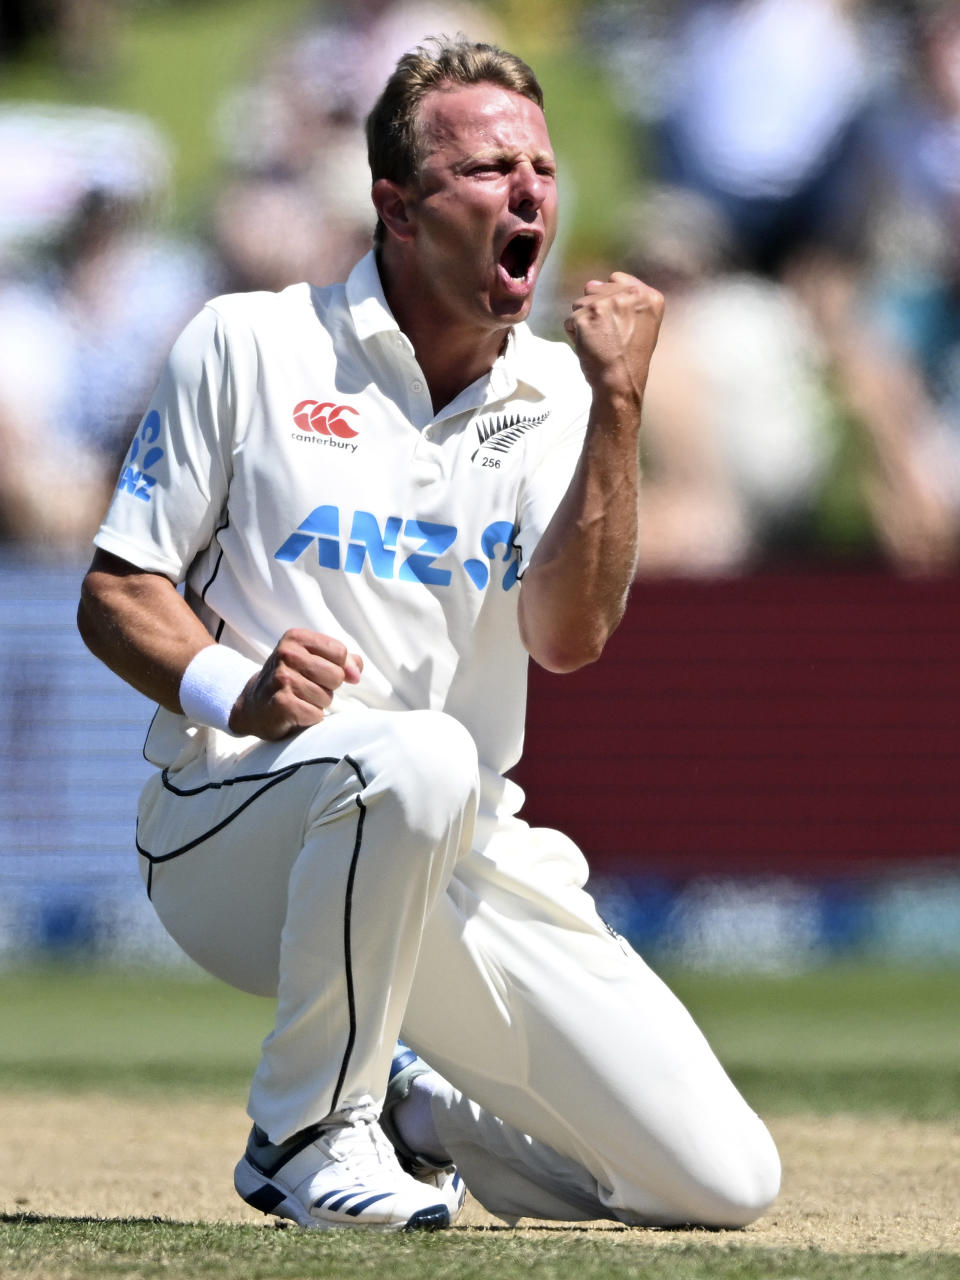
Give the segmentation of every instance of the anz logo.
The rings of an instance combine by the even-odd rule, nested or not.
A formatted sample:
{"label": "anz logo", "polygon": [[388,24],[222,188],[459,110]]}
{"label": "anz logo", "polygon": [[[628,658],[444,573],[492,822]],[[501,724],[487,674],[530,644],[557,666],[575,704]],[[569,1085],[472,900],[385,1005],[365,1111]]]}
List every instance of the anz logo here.
{"label": "anz logo", "polygon": [[153,409],[146,417],[132,445],[118,483],[118,491],[128,493],[145,502],[151,502],[151,492],[157,481],[157,477],[151,473],[156,465],[164,456],[164,450],[155,443],[160,434],[160,413]]}
{"label": "anz logo", "polygon": [[504,575],[501,588],[508,591],[518,580],[519,554],[514,545],[516,526],[507,521],[494,521],[482,532],[479,549],[484,559],[470,558],[462,562],[446,555],[456,543],[459,530],[454,526],[394,516],[388,517],[381,523],[378,517],[368,511],[354,511],[345,547],[341,539],[341,513],[336,505],[324,505],[314,509],[273,555],[276,560],[292,564],[312,548],[320,567],[355,574],[362,573],[367,562],[375,577],[438,587],[450,586],[454,570],[445,566],[452,561],[479,591],[485,588],[490,578],[491,566],[497,559],[510,563]]}

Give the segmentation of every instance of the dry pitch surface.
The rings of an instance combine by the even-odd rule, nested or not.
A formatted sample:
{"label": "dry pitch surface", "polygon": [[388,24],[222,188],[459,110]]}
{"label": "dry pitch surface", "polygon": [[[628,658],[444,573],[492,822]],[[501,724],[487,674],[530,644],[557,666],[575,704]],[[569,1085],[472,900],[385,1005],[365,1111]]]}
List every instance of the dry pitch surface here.
{"label": "dry pitch surface", "polygon": [[[4,1143],[7,1157],[0,1165],[0,1212],[111,1218],[161,1217],[173,1221],[269,1222],[239,1201],[232,1189],[232,1168],[245,1142],[247,1123],[241,1113],[215,1102],[157,1102],[86,1094],[61,1097],[16,1091],[4,1097]],[[871,1118],[794,1116],[770,1121],[782,1154],[785,1172],[782,1195],[770,1215],[744,1232],[694,1233],[701,1242],[796,1248],[811,1247],[830,1252],[960,1252],[960,1200],[956,1173],[960,1165],[960,1122],[924,1123]],[[629,1231],[631,1239],[647,1239],[653,1247],[673,1241],[690,1243],[691,1233]],[[496,1221],[469,1199],[459,1226],[486,1226]],[[525,1219],[520,1228],[528,1230],[545,1225]]]}

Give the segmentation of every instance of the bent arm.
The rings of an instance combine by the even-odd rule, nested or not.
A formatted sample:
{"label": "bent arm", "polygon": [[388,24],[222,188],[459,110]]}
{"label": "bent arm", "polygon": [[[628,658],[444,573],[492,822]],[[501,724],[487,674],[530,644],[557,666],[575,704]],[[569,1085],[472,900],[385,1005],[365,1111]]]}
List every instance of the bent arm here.
{"label": "bent arm", "polygon": [[[171,582],[160,574],[144,571],[99,549],[83,581],[77,624],[84,642],[99,659],[135,688],[174,713],[181,713],[180,689],[185,670],[197,653],[216,643]],[[228,713],[231,732],[276,741],[321,720],[342,682],[359,683],[363,660],[337,639],[299,628],[286,631],[262,667],[252,675]]]}
{"label": "bent arm", "polygon": [[213,643],[211,636],[169,579],[158,573],[145,571],[103,550],[97,550],[83,582],[77,620],[80,635],[93,654],[134,688],[173,712],[180,713],[179,687],[185,668],[200,649]]}
{"label": "bent arm", "polygon": [[555,672],[570,672],[597,659],[623,614],[636,563],[639,485],[639,427],[644,386],[663,311],[663,297],[633,277],[615,272],[607,283],[591,282],[567,322],[585,375],[594,393],[583,451],[570,485],[539,543],[523,578],[518,606],[521,635],[528,652],[542,667]]}

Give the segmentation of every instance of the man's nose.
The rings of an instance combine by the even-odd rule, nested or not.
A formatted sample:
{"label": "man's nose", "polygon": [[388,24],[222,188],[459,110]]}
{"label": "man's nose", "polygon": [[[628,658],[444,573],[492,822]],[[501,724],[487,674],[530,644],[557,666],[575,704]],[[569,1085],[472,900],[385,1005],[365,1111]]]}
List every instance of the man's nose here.
{"label": "man's nose", "polygon": [[515,212],[536,212],[543,205],[549,187],[550,179],[539,173],[533,165],[527,162],[523,162],[515,167],[511,193],[511,210]]}

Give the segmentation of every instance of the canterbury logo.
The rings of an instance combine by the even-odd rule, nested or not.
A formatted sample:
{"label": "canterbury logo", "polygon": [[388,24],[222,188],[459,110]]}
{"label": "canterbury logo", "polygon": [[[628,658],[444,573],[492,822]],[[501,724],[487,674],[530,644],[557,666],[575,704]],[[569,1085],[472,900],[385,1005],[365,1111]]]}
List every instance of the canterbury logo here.
{"label": "canterbury logo", "polygon": [[318,402],[314,400],[302,400],[293,410],[293,421],[302,432],[313,432],[346,440],[354,437],[359,433],[350,426],[344,418],[344,414],[357,415],[358,410],[346,405],[337,405],[332,402]]}
{"label": "canterbury logo", "polygon": [[524,417],[518,414],[509,415],[503,414],[491,419],[481,420],[476,423],[479,445],[472,457],[475,457],[480,448],[487,446],[493,451],[505,453],[528,431],[542,424],[550,416],[549,408],[539,415],[532,417]]}

